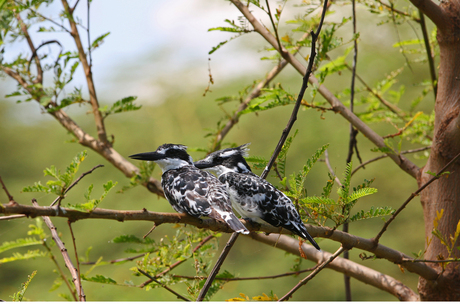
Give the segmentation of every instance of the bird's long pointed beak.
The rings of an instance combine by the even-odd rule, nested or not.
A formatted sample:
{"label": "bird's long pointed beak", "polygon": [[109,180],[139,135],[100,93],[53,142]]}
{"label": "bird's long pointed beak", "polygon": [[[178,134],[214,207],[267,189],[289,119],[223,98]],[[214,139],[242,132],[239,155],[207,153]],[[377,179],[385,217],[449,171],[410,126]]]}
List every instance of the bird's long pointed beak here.
{"label": "bird's long pointed beak", "polygon": [[202,160],[194,162],[195,167],[199,168],[200,169],[205,169],[212,168],[217,165],[213,163],[205,160]]}
{"label": "bird's long pointed beak", "polygon": [[144,153],[141,153],[128,156],[133,159],[148,161],[155,161],[160,159],[164,157],[164,155],[157,152],[148,152]]}

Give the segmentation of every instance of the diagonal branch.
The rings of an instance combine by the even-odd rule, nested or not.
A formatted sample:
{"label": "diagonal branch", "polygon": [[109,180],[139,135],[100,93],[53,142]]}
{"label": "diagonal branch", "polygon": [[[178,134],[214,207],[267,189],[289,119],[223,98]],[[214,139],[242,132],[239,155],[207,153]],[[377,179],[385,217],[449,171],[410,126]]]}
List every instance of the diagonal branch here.
{"label": "diagonal branch", "polygon": [[[161,272],[157,274],[156,275],[155,277],[157,278],[162,276],[169,272],[173,269],[186,261],[188,259],[182,259],[169,266],[168,268]],[[205,244],[210,240],[215,237],[214,235],[210,235],[205,238],[193,249],[192,254],[192,255],[197,251]],[[143,283],[138,286],[138,287],[142,288],[144,287],[153,281],[153,280],[150,279]]]}
{"label": "diagonal branch", "polygon": [[168,291],[175,295],[176,295],[176,297],[181,299],[185,301],[190,301],[190,300],[184,297],[167,286],[159,281],[154,277],[149,274],[138,268],[137,267],[138,272],[144,275],[157,283]]}
{"label": "diagonal branch", "polygon": [[[220,149],[220,145],[223,139],[228,133],[233,126],[238,122],[241,115],[240,113],[247,108],[250,102],[261,95],[263,89],[287,66],[288,62],[284,59],[282,59],[266,76],[262,81],[258,83],[248,96],[243,100],[237,110],[233,115],[227,122],[223,129],[218,133],[214,142],[212,150],[213,151]],[[304,40],[311,34],[305,33],[300,40]],[[294,53],[295,55],[300,50],[300,46],[295,48]]]}
{"label": "diagonal branch", "polygon": [[460,153],[459,153],[448,163],[434,176],[413,193],[410,196],[386,222],[381,230],[377,235],[377,236],[372,239],[373,240],[377,243],[378,243],[381,237],[388,227],[391,222],[393,222],[396,217],[407,205],[411,200],[417,196],[428,186],[436,180],[442,177],[443,174],[449,167],[451,165],[460,158]]}
{"label": "diagonal branch", "polygon": [[87,59],[78,30],[77,25],[72,15],[75,8],[70,8],[68,4],[67,0],[61,0],[69,22],[71,30],[71,34],[76,44],[79,56],[80,61],[83,67],[89,92],[90,98],[90,102],[92,106],[94,116],[96,124],[97,132],[99,141],[101,141],[104,146],[110,147],[110,144],[107,139],[106,131],[105,126],[102,115],[99,109],[99,103],[96,94],[95,84],[94,83],[92,73],[92,68]]}
{"label": "diagonal branch", "polygon": [[[319,36],[327,9],[327,5],[328,1],[325,0],[321,17],[318,27],[316,32],[311,31],[312,43],[310,56],[309,60],[308,67],[303,77],[303,82],[290,118],[285,129],[283,131],[280,139],[275,149],[273,154],[263,172],[261,175],[261,178],[265,179],[279,154],[294,124],[297,119],[297,114],[299,110],[305,92],[308,86],[308,79],[312,72],[315,56],[316,58],[316,42]],[[286,57],[288,52],[283,49],[282,45],[278,44],[275,47],[280,53],[283,57]]]}
{"label": "diagonal branch", "polygon": [[[339,113],[341,115],[348,121],[354,125],[357,130],[358,130],[373,143],[380,148],[386,148],[383,138],[369,127],[347,108],[343,104],[340,100],[323,85],[312,75],[310,75],[309,82],[313,85],[318,88],[318,92],[331,104],[335,112]],[[231,1],[247,19],[253,26],[255,31],[257,32],[269,43],[277,50],[279,51],[276,39],[255,17],[250,11],[248,7],[238,0],[231,0]],[[390,157],[399,167],[410,175],[416,179],[419,175],[419,167],[403,156],[395,154],[391,154]],[[284,57],[298,72],[304,76],[306,72],[306,68],[291,54],[289,53],[281,53]]]}
{"label": "diagonal branch", "polygon": [[[420,300],[417,294],[412,290],[401,282],[390,276],[345,259],[338,257],[327,266],[327,268],[348,275],[357,280],[392,294],[400,300],[405,301],[415,301]],[[283,235],[281,236],[273,234],[269,235],[257,234],[252,233],[248,236],[257,241],[270,245],[295,255],[300,256],[298,245],[298,241],[294,238]],[[313,247],[305,243],[301,246],[303,251],[309,260],[319,263],[332,256],[332,254],[325,251],[319,252]]]}
{"label": "diagonal branch", "polygon": [[38,54],[36,49],[28,32],[27,26],[23,21],[19,14],[16,14],[16,18],[18,21],[22,31],[23,32],[30,49],[31,50],[33,55],[34,55],[34,59],[36,64],[37,74],[37,78],[32,82],[36,84],[41,84],[43,81],[43,72]]}
{"label": "diagonal branch", "polygon": [[321,263],[318,267],[305,278],[301,281],[298,284],[279,300],[280,301],[285,301],[289,299],[292,295],[295,292],[307,283],[330,263],[336,258],[345,250],[343,246],[341,246],[337,251],[326,260]]}
{"label": "diagonal branch", "polygon": [[[43,215],[43,219],[50,230],[51,231],[53,240],[54,240],[59,248],[62,255],[66,264],[66,266],[69,270],[72,276],[72,279],[75,285],[78,295],[79,301],[86,301],[86,297],[83,290],[79,277],[79,272],[74,266],[68,254],[64,244],[60,238],[58,232],[57,234],[56,228],[49,217]],[[32,201],[34,207],[40,207],[35,198]]]}
{"label": "diagonal branch", "polygon": [[197,298],[197,301],[203,301],[206,295],[221,267],[227,256],[237,239],[239,235],[239,233],[234,232],[227,243],[217,261],[211,272],[206,280],[206,281]]}

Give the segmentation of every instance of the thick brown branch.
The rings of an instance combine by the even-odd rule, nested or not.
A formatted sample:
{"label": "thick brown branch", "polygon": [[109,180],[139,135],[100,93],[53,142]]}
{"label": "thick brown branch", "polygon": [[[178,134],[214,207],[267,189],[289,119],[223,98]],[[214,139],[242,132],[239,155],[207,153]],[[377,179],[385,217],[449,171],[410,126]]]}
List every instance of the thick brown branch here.
{"label": "thick brown branch", "polygon": [[[312,75],[310,75],[309,82],[318,88],[319,93],[331,104],[335,112],[339,113],[374,144],[380,148],[386,148],[383,138],[380,136],[363,122],[347,108],[343,104],[340,100],[323,85]],[[277,50],[278,50],[276,39],[252,14],[247,6],[238,0],[230,0],[243,14],[246,18],[253,26],[255,31],[257,32],[269,43]],[[394,154],[391,154],[390,157],[398,166],[410,175],[416,179],[419,175],[419,167],[405,157]],[[304,76],[306,72],[306,68],[289,52],[283,52],[281,53],[284,57],[300,74]]]}
{"label": "thick brown branch", "polygon": [[430,18],[437,27],[440,28],[444,29],[448,24],[447,19],[446,21],[446,16],[442,8],[430,0],[410,0],[411,3],[415,6],[429,18]]}
{"label": "thick brown branch", "polygon": [[[412,290],[399,281],[390,276],[345,259],[338,257],[327,266],[328,268],[347,275],[360,281],[392,294],[400,300],[405,301],[415,301],[419,300],[418,295]],[[265,235],[252,233],[248,236],[255,240],[275,247],[295,255],[300,255],[297,240],[287,236],[281,236],[273,234],[267,236]],[[319,252],[313,247],[307,244],[303,244],[302,249],[308,259],[317,263],[321,262],[333,255],[325,251]]]}
{"label": "thick brown branch", "polygon": [[[126,211],[110,210],[97,208],[90,212],[83,212],[70,209],[54,207],[38,207],[26,206],[10,202],[12,203],[0,205],[0,213],[5,214],[24,214],[29,217],[44,216],[54,216],[63,217],[73,221],[84,219],[108,219],[120,221],[153,221],[157,226],[164,223],[185,224],[214,231],[230,233],[233,232],[226,224],[212,219],[200,219],[189,216],[185,214],[151,212],[146,210]],[[359,237],[326,227],[320,227],[307,224],[306,227],[308,232],[314,237],[321,237],[330,239],[341,243],[348,247],[356,248],[374,253],[379,258],[386,259],[405,268],[409,271],[419,275],[428,280],[436,280],[439,276],[437,271],[422,263],[403,262],[402,259],[412,259],[412,258],[400,252],[380,244],[376,245],[374,240]],[[266,233],[276,233],[291,234],[289,231],[268,225],[261,225],[255,226],[242,220],[242,222],[249,231],[260,231]],[[305,243],[303,247],[309,247]],[[311,249],[316,250],[312,246]]]}

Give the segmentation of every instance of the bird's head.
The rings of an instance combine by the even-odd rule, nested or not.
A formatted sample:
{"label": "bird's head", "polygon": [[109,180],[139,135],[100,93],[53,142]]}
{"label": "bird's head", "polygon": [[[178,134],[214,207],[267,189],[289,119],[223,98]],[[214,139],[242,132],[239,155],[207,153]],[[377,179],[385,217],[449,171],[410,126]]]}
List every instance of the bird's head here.
{"label": "bird's head", "polygon": [[233,148],[229,148],[217,151],[210,154],[205,158],[201,160],[194,163],[197,168],[209,170],[219,176],[227,172],[248,173],[248,174],[252,173],[251,169],[244,158],[244,157],[248,155],[249,147],[248,149],[249,143]]}
{"label": "bird's head", "polygon": [[167,171],[171,169],[175,169],[190,165],[193,165],[193,160],[191,156],[186,152],[187,147],[183,145],[175,144],[164,144],[159,146],[156,151],[152,152],[148,152],[136,154],[129,156],[130,158],[139,160],[150,161],[154,161],[159,165],[163,172]]}

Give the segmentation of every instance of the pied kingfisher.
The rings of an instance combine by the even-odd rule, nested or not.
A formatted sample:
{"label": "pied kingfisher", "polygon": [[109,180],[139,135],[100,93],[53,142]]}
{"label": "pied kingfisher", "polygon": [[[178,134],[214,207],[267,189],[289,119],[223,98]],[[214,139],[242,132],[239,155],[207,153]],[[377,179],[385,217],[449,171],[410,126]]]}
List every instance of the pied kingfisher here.
{"label": "pied kingfisher", "polygon": [[166,198],[175,210],[180,213],[185,213],[198,218],[202,216],[206,216],[218,220],[223,221],[233,230],[239,233],[248,234],[249,232],[239,219],[234,215],[228,193],[225,187],[217,178],[205,171],[199,169],[194,166],[192,158],[186,151],[187,146],[172,144],[165,144],[158,147],[157,151],[136,154],[130,156],[130,158],[149,161],[155,161],[163,171],[161,183]]}
{"label": "pied kingfisher", "polygon": [[284,194],[267,181],[254,174],[244,158],[247,154],[249,144],[245,144],[238,147],[220,150],[212,153],[202,160],[195,162],[195,166],[199,168],[208,170],[216,174],[221,182],[225,184],[229,193],[234,209],[244,218],[259,223],[264,223],[264,221],[276,227],[282,227],[287,229],[298,235],[304,239],[308,239],[315,248],[319,250],[321,249],[308,232],[291,200]]}

